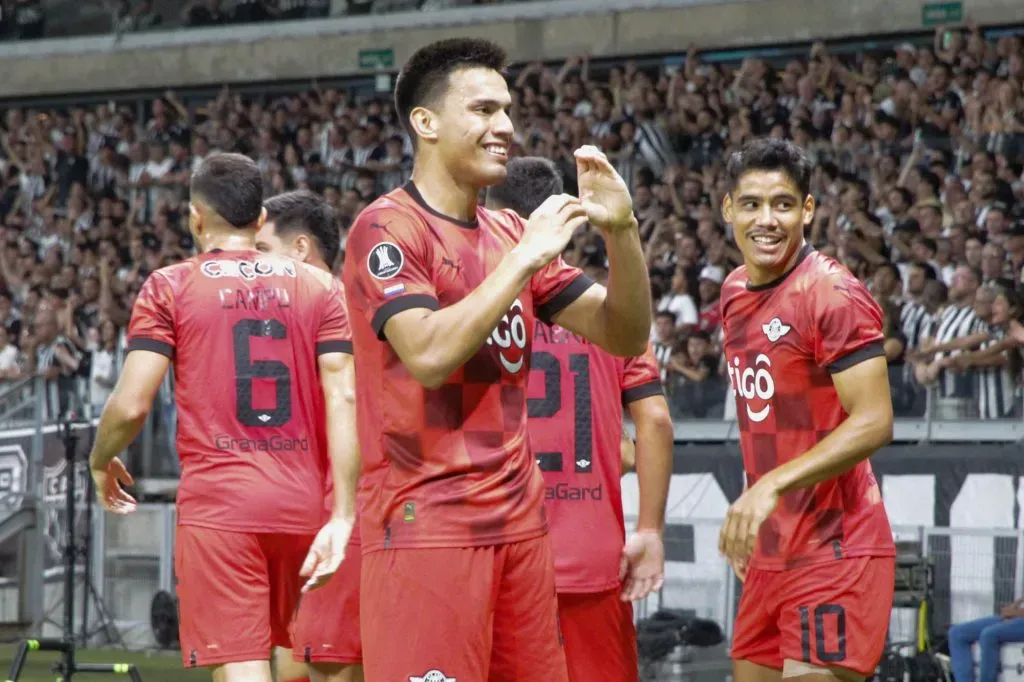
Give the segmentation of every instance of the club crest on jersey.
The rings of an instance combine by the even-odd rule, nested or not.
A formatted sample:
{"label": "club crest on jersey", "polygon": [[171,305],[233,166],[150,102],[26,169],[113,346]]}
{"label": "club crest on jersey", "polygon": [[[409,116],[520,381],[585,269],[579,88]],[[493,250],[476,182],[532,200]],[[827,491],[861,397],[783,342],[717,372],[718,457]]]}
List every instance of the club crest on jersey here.
{"label": "club crest on jersey", "polygon": [[791,326],[783,324],[779,317],[775,317],[766,324],[762,325],[762,330],[772,344],[776,342],[791,331]]}
{"label": "club crest on jersey", "polygon": [[504,369],[511,374],[517,374],[524,367],[527,336],[526,326],[523,314],[524,308],[521,301],[517,298],[485,343],[490,347],[497,346],[499,361]]}
{"label": "club crest on jersey", "polygon": [[368,257],[367,266],[368,270],[373,277],[380,280],[391,279],[401,272],[404,265],[404,254],[398,246],[391,242],[380,242],[371,249]]}
{"label": "club crest on jersey", "polygon": [[449,678],[441,671],[436,669],[432,669],[422,676],[409,676],[409,682],[457,682],[455,678]]}
{"label": "club crest on jersey", "polygon": [[739,357],[734,357],[732,363],[727,363],[728,374],[732,385],[734,395],[742,399],[748,418],[755,423],[760,423],[766,420],[770,412],[771,401],[774,396],[775,386],[774,380],[770,372],[771,360],[764,354],[759,354],[755,360],[755,368],[741,367]]}

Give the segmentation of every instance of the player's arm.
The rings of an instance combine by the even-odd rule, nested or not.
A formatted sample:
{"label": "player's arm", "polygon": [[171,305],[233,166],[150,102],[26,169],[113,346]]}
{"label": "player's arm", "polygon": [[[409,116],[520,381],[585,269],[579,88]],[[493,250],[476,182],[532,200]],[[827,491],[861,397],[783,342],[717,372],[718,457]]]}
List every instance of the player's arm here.
{"label": "player's arm", "polygon": [[334,488],[332,516],[352,522],[355,518],[355,497],[360,465],[360,453],[358,448],[355,403],[355,380],[354,363],[351,355],[343,352],[332,352],[319,355],[318,360],[321,386],[325,397],[328,454]]}
{"label": "player's arm", "polygon": [[662,532],[664,528],[666,504],[672,472],[674,435],[673,424],[666,399],[661,393],[659,384],[659,393],[628,403],[628,410],[636,429],[635,458],[639,489],[638,531],[651,530]]}
{"label": "player's arm", "polygon": [[639,356],[645,352],[651,328],[651,303],[648,270],[628,187],[604,154],[595,147],[586,145],[575,151],[579,196],[586,207],[590,221],[603,235],[609,263],[608,287],[593,286],[558,312],[553,318],[554,322],[579,334],[609,352],[621,356]]}
{"label": "player's arm", "polygon": [[[361,219],[352,229],[347,246],[346,271],[369,267],[362,264],[389,237],[409,248],[398,271],[384,282],[375,282],[361,274],[354,274],[367,299],[382,300],[389,286],[403,288],[406,295],[381,303],[372,314],[371,324],[382,333],[411,374],[427,388],[437,388],[478,351],[534,275],[561,253],[574,231],[586,221],[586,213],[576,199],[567,195],[549,197],[532,215],[518,243],[478,287],[461,300],[441,309],[434,293],[430,261],[424,248],[411,233],[417,229],[403,216],[374,214]],[[346,286],[351,299],[354,287],[349,285],[346,274]],[[374,228],[386,220],[390,221],[389,226]]]}
{"label": "player's arm", "polygon": [[831,376],[838,396],[848,416],[835,430],[804,454],[778,467],[763,477],[781,495],[796,489],[804,488],[841,475],[891,441],[893,433],[893,415],[886,359],[882,356],[870,358]]}
{"label": "player's arm", "polygon": [[829,371],[837,395],[848,416],[835,430],[802,455],[778,467],[764,476],[765,486],[781,495],[793,490],[810,486],[844,473],[891,441],[893,430],[893,414],[887,364],[883,348],[882,311],[861,283],[850,277],[846,279],[823,278],[809,295],[810,323],[814,336],[815,363]]}
{"label": "player's arm", "polygon": [[624,424],[620,445],[621,469],[621,476],[633,470],[636,460],[636,451],[635,444]]}
{"label": "player's arm", "polygon": [[159,273],[152,273],[144,283],[136,300],[128,332],[128,351],[122,372],[102,413],[90,459],[90,466],[94,472],[104,470],[137,436],[142,428],[175,352],[175,333],[173,321],[173,293],[170,283]]}
{"label": "player's arm", "polygon": [[412,375],[427,388],[438,388],[456,370],[463,365],[476,353],[509,310],[515,299],[529,283],[537,265],[524,255],[514,249],[484,280],[479,286],[459,302],[441,309],[412,308],[393,315],[384,325],[383,331],[389,343]]}
{"label": "player's arm", "polygon": [[123,369],[115,387],[102,412],[90,460],[90,467],[95,470],[103,470],[117,456],[126,449],[142,430],[170,363],[170,358],[160,353],[146,350],[134,350],[127,355]]}
{"label": "player's arm", "polygon": [[608,287],[595,284],[559,312],[552,317],[553,322],[582,336],[610,353],[620,356],[637,356],[644,352],[650,334],[651,316],[650,286],[647,267],[635,218],[631,218],[631,227],[604,234],[609,264]]}

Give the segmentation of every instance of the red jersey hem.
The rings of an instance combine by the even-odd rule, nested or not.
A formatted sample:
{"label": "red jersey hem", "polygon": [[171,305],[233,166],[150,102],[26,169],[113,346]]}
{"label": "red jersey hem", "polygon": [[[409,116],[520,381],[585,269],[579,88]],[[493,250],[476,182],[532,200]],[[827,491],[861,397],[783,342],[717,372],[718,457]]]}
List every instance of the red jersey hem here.
{"label": "red jersey hem", "polygon": [[606,592],[621,587],[622,582],[618,580],[602,582],[603,583],[569,583],[563,584],[556,579],[556,592],[560,594],[588,594]]}
{"label": "red jersey hem", "polygon": [[876,557],[883,558],[896,556],[895,547],[870,547],[861,549],[843,550],[841,556],[836,557],[830,548],[827,553],[817,554],[799,558],[786,560],[774,559],[768,560],[755,558],[750,564],[750,568],[768,571],[784,571],[802,568],[806,566],[839,561],[850,559],[868,557]]}
{"label": "red jersey hem", "polygon": [[515,534],[507,534],[491,536],[483,536],[474,540],[458,539],[426,539],[420,538],[407,540],[403,542],[392,541],[386,545],[384,541],[362,542],[362,551],[364,555],[372,552],[395,549],[456,549],[503,545],[522,542],[544,536],[548,533],[547,527]]}
{"label": "red jersey hem", "polygon": [[184,520],[179,517],[177,524],[181,526],[192,526],[230,532],[261,534],[270,534],[275,533],[295,535],[316,535],[323,526],[302,527],[270,525],[235,525],[227,523],[213,523],[202,521]]}

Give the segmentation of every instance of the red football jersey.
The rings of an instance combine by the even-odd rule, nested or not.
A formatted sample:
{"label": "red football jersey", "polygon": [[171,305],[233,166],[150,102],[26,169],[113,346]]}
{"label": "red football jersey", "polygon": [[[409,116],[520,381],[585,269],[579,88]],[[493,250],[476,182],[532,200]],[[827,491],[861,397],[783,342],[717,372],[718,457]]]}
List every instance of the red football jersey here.
{"label": "red football jersey", "polygon": [[[805,453],[848,418],[832,382],[831,374],[883,354],[882,312],[864,286],[840,264],[806,246],[793,270],[775,282],[760,286],[749,285],[744,266],[733,271],[724,282],[721,296],[728,372],[736,400],[744,465],[749,485],[774,468]],[[762,569],[780,570],[803,564],[846,557],[895,555],[893,537],[870,462],[865,459],[840,477],[786,494],[762,527],[751,565]]]}
{"label": "red football jersey", "polygon": [[214,251],[153,272],[143,285],[134,307],[128,334],[128,350],[156,351],[173,359],[178,416],[177,447],[183,468],[177,496],[178,523],[245,532],[311,533],[318,530],[324,518],[323,492],[328,469],[323,423],[324,401],[319,385],[317,356],[327,352],[351,352],[351,336],[338,283],[328,274],[300,263],[253,251]]}
{"label": "red football jersey", "polygon": [[477,353],[435,390],[427,390],[410,374],[384,336],[384,325],[392,315],[413,308],[437,309],[453,305],[474,290],[518,242],[525,224],[511,211],[495,212],[479,207],[474,222],[452,220],[427,207],[412,183],[373,202],[356,220],[349,233],[343,275],[352,326],[358,391],[357,410],[362,461],[359,501],[364,552],[389,547],[458,547],[491,545],[528,539],[546,533],[543,481],[529,450],[526,429],[526,394],[530,346],[536,316],[548,319],[582,294],[593,282],[559,259],[536,274]]}
{"label": "red football jersey", "polygon": [[625,537],[621,492],[621,448],[623,407],[634,401],[663,393],[657,363],[650,349],[642,357],[618,358],[561,327],[537,323],[533,339],[532,366],[528,396],[529,433],[532,450],[545,479],[547,509],[555,555],[556,583],[559,592],[589,593],[609,590],[619,585],[619,564]]}

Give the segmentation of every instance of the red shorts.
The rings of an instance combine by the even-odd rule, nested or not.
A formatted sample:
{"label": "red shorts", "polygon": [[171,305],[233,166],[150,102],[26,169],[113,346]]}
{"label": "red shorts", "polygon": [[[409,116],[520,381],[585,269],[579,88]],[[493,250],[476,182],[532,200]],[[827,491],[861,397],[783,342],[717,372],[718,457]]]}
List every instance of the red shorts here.
{"label": "red shorts", "polygon": [[247,533],[218,530],[195,526],[179,525],[176,532],[175,563],[180,616],[179,632],[183,661],[186,668],[258,660],[269,660],[272,646],[290,647],[289,625],[293,617],[304,580],[298,574],[314,536],[271,533]]}
{"label": "red shorts", "polygon": [[607,592],[576,594],[558,594],[559,618],[563,637],[570,682],[637,682],[639,673],[637,643],[632,604],[621,600],[621,589],[615,589]]}
{"label": "red shorts", "polygon": [[302,596],[292,629],[293,657],[297,662],[315,663],[319,662],[347,664],[359,664],[362,659],[362,651],[359,622],[361,547],[350,543],[339,569],[326,585]]}
{"label": "red shorts", "polygon": [[894,590],[895,562],[893,557],[858,557],[810,565],[783,571],[749,570],[744,583],[733,635],[731,658],[782,670],[785,659],[822,666],[843,668],[868,676],[873,675],[883,652],[890,619]]}
{"label": "red shorts", "polygon": [[529,540],[497,546],[466,548],[411,548],[374,551],[363,556],[361,578],[361,629],[363,638],[364,672],[366,680],[429,682],[444,680],[504,682],[569,682],[558,627],[553,558],[548,535]]}

